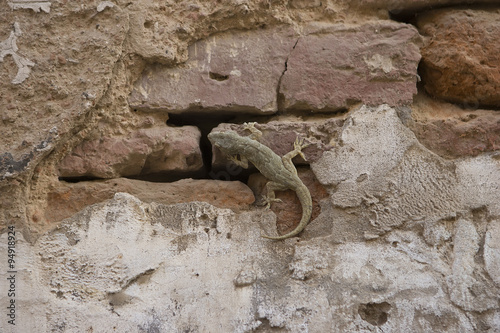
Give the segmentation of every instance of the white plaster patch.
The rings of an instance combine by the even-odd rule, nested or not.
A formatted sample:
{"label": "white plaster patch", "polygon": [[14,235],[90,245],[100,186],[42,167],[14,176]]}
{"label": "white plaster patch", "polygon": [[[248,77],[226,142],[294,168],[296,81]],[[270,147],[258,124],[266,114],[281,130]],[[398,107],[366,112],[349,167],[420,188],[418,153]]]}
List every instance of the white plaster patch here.
{"label": "white plaster patch", "polygon": [[28,0],[13,0],[8,2],[8,4],[13,10],[22,9],[31,9],[36,12],[38,12],[42,11],[46,13],[50,13],[51,2],[47,0],[36,1]]}
{"label": "white plaster patch", "polygon": [[365,57],[364,56],[364,61],[369,67],[371,71],[374,71],[378,69],[382,69],[384,73],[388,73],[395,69],[393,65],[392,61],[389,57],[380,55],[381,54],[375,54],[370,57],[371,58]]}
{"label": "white plaster patch", "polygon": [[[390,319],[379,326],[385,332],[418,331],[423,327],[435,327],[445,321],[449,332],[471,331],[470,321],[462,311],[452,304],[443,286],[442,274],[431,269],[438,258],[433,259],[428,247],[410,231],[398,234],[388,244],[381,241],[332,244],[325,238],[295,242],[271,242],[260,237],[259,224],[274,222],[271,214],[255,210],[237,215],[228,210],[197,202],[173,205],[147,204],[128,194],[118,193],[112,200],[91,206],[64,222],[57,228],[40,237],[33,247],[21,242],[18,247],[26,261],[19,266],[29,270],[19,275],[29,283],[22,287],[33,292],[19,297],[21,305],[35,313],[36,322],[27,315],[18,328],[22,331],[48,331],[56,327],[65,327],[65,331],[101,331],[142,332],[147,331],[246,332],[250,330],[280,327],[290,332],[348,332],[373,331],[373,327],[358,314],[360,304],[383,304]],[[476,248],[477,238],[457,246],[465,250],[467,263]],[[470,224],[463,224],[455,234],[466,236],[468,231],[474,231]],[[0,250],[5,251],[5,236],[0,236]],[[4,304],[6,295],[1,293],[0,300]],[[395,247],[394,240],[402,244]]]}
{"label": "white plaster patch", "polygon": [[377,107],[363,106],[351,114],[345,121],[340,138],[341,143],[333,149],[324,153],[322,157],[310,165],[316,176],[323,185],[335,185],[335,192],[329,194],[334,206],[341,207],[364,207],[364,211],[369,213],[369,222],[375,229],[365,234],[367,239],[374,239],[379,232],[386,232],[392,228],[407,223],[433,222],[453,215],[459,208],[459,201],[455,192],[456,182],[452,162],[446,161],[433,154],[421,145],[411,131],[403,125],[398,117],[395,109],[385,105]]}
{"label": "white plaster patch", "polygon": [[449,288],[451,301],[466,311],[477,311],[481,312],[486,310],[498,308],[498,302],[495,296],[491,295],[492,293],[483,283],[475,278],[474,273],[478,268],[475,263],[475,256],[480,247],[479,240],[479,235],[472,221],[462,218],[457,221],[455,230],[453,255],[452,274],[446,278]]}
{"label": "white plaster patch", "polygon": [[489,223],[485,238],[484,253],[485,266],[486,270],[496,284],[500,287],[500,219],[495,219],[497,220],[493,220]]}
{"label": "white plaster patch", "polygon": [[489,206],[489,213],[496,216],[500,215],[500,160],[493,157],[493,155],[486,154],[472,158],[468,158],[458,161],[456,171],[459,182],[459,192],[462,197],[463,204],[468,208],[477,208],[485,205]]}
{"label": "white plaster patch", "polygon": [[14,23],[14,28],[9,37],[4,41],[0,43],[0,62],[3,62],[4,57],[8,55],[12,56],[13,59],[18,68],[17,76],[10,82],[13,84],[19,84],[25,81],[29,76],[31,72],[31,67],[35,66],[35,63],[24,57],[18,54],[17,37],[22,34],[18,21]]}
{"label": "white plaster patch", "polygon": [[114,7],[116,5],[110,1],[102,1],[102,2],[98,4],[97,9],[98,12],[102,12],[105,9],[109,7],[110,8]]}
{"label": "white plaster patch", "polygon": [[386,105],[375,108],[364,106],[354,112],[346,121],[340,137],[342,144],[334,149],[325,153],[321,159],[311,165],[316,176],[321,183],[326,185],[335,184],[349,180],[355,181],[359,176],[364,175],[374,178],[383,176],[400,162],[406,150],[417,141],[414,135],[399,120],[394,109]]}

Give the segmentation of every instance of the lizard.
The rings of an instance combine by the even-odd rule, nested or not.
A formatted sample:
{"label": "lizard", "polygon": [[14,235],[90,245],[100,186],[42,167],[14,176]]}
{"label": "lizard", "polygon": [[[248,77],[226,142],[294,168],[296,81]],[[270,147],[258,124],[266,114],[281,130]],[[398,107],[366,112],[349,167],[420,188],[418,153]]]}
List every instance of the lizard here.
{"label": "lizard", "polygon": [[306,159],[301,150],[309,145],[304,143],[304,140],[298,137],[294,143],[294,149],[281,158],[268,147],[256,140],[263,134],[253,126],[255,123],[246,124],[245,122],[244,127],[252,132],[250,137],[241,136],[232,130],[208,133],[208,138],[212,144],[226,154],[236,164],[244,168],[248,168],[248,161],[255,165],[262,175],[269,180],[266,185],[267,193],[265,197],[266,207],[269,210],[271,202],[282,201],[275,198],[275,191],[283,191],[289,189],[295,191],[302,208],[302,214],[301,219],[297,227],[289,233],[276,237],[261,235],[265,238],[275,240],[283,240],[297,235],[306,227],[310,220],[312,213],[312,201],[310,193],[308,189],[298,176],[297,171],[292,161],[295,156],[300,155],[305,161]]}

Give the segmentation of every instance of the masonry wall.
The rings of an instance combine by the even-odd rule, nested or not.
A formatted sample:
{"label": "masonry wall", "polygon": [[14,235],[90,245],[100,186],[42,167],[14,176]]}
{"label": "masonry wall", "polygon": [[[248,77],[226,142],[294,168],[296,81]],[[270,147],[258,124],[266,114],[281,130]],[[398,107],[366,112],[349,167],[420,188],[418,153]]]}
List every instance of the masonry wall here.
{"label": "masonry wall", "polygon": [[[500,332],[500,8],[496,1],[424,0],[356,0],[88,1],[82,2],[9,0],[0,5],[0,306],[5,309],[0,322],[1,332]],[[293,161],[314,202],[311,222],[299,236],[278,242],[262,238],[260,234],[279,235],[294,230],[301,217],[301,205],[293,191],[277,192],[279,201],[266,210],[262,197],[267,180],[254,168],[240,169],[206,139],[209,132],[232,129],[244,137],[250,134],[244,123],[251,122],[263,133],[259,140],[281,157],[292,150],[297,137],[310,144]]]}

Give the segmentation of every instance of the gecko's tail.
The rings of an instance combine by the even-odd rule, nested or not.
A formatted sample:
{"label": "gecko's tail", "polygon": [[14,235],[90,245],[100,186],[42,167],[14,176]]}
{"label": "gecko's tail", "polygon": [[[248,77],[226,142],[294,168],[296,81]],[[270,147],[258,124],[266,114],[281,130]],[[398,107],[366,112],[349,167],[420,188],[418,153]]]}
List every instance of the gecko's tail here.
{"label": "gecko's tail", "polygon": [[283,240],[297,235],[305,229],[311,218],[312,214],[312,199],[308,189],[305,185],[303,185],[296,190],[296,194],[301,204],[302,208],[302,216],[300,221],[296,228],[290,232],[286,234],[280,236],[272,237],[274,236],[260,235],[264,238],[274,240]]}

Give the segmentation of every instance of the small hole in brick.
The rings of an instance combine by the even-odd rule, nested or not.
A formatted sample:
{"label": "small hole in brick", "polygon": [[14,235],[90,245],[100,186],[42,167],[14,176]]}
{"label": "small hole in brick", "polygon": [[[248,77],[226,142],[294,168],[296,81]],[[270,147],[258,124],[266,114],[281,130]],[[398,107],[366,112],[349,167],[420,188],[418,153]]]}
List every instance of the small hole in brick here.
{"label": "small hole in brick", "polygon": [[220,81],[224,81],[228,79],[229,77],[229,75],[224,75],[212,72],[209,72],[209,77],[214,80]]}
{"label": "small hole in brick", "polygon": [[362,319],[375,326],[380,326],[386,323],[388,319],[388,312],[391,308],[390,304],[386,302],[380,303],[374,303],[360,304],[359,309],[358,307],[358,312]]}

